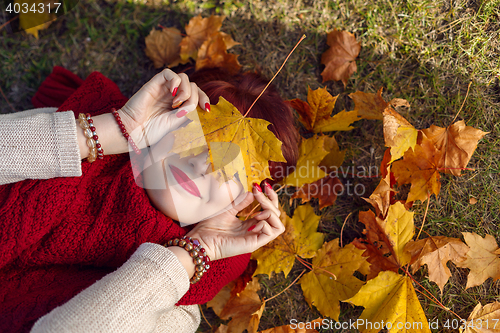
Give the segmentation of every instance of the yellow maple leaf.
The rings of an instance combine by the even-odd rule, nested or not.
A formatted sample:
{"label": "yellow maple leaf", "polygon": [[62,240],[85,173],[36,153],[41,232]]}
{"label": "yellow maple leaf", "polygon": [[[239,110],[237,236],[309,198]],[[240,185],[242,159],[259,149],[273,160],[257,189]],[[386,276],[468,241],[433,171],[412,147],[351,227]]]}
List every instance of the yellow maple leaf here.
{"label": "yellow maple leaf", "polygon": [[[260,320],[265,307],[265,302],[261,301],[257,293],[260,288],[260,284],[257,278],[253,278],[247,285],[243,291],[236,294],[230,292],[234,286],[234,281],[222,289],[212,300],[207,303],[207,307],[212,307],[215,313],[222,319],[227,320],[232,318],[227,327],[227,332],[240,333],[247,329],[249,333],[257,333]],[[223,333],[224,328],[220,329]]]}
{"label": "yellow maple leaf", "polygon": [[[303,276],[300,281],[301,286],[306,300],[310,306],[314,305],[322,315],[332,318],[337,321],[339,320],[340,307],[339,302],[355,295],[364,283],[353,275],[356,270],[367,271],[369,265],[365,257],[362,256],[363,250],[357,249],[353,244],[349,244],[342,248],[339,247],[339,239],[335,239],[327,243],[325,243],[314,258],[312,264],[313,270]],[[325,272],[333,273],[335,277]]]}
{"label": "yellow maple leaf", "polygon": [[324,147],[328,152],[328,153],[319,164],[319,167],[322,167],[329,171],[338,171],[338,169],[342,164],[344,160],[346,151],[341,151],[336,140],[334,136],[330,137],[326,137],[324,143]]}
{"label": "yellow maple leaf", "polygon": [[401,202],[397,202],[390,206],[386,218],[382,223],[382,227],[385,231],[390,242],[394,253],[400,266],[407,264],[410,261],[411,257],[410,253],[405,248],[406,244],[411,240],[414,234],[414,224],[413,220],[414,212],[409,212]]}
{"label": "yellow maple leaf", "polygon": [[417,142],[418,131],[403,117],[392,108],[388,107],[383,112],[383,127],[385,144],[387,147],[391,147],[391,158],[390,163],[402,157],[407,150],[411,148],[413,149]]}
{"label": "yellow maple leaf", "polygon": [[429,328],[427,319],[416,294],[410,278],[390,271],[383,271],[375,278],[368,281],[358,292],[355,296],[344,301],[366,308],[356,322],[358,323],[357,328],[363,333],[375,333],[386,327],[389,332],[431,332]]}
{"label": "yellow maple leaf", "polygon": [[293,218],[289,217],[280,206],[281,213],[280,218],[285,227],[285,232],[279,236],[273,241],[260,248],[252,254],[252,258],[258,260],[258,266],[254,274],[266,274],[271,275],[272,271],[278,273],[283,271],[286,278],[292,268],[297,255],[303,258],[311,258],[315,256],[318,249],[322,246],[324,238],[324,234],[316,232],[320,217],[315,214],[313,208],[309,205],[302,205],[295,210]]}
{"label": "yellow maple leaf", "polygon": [[[209,156],[214,171],[224,169],[225,175],[231,179],[237,171],[243,170],[244,174],[239,174],[241,181],[245,185],[244,179],[246,175],[247,188],[251,188],[254,182],[260,183],[264,178],[271,178],[268,161],[286,162],[281,150],[281,143],[271,131],[267,128],[270,123],[265,120],[245,117],[230,103],[221,96],[219,102],[211,107],[212,112],[205,112],[198,108],[198,112],[190,112],[186,116],[193,121],[186,126],[175,131],[175,140],[171,151],[178,154],[182,157],[200,154],[208,145],[209,151]],[[241,151],[242,162],[231,163]],[[232,144],[215,145],[214,142],[223,142]],[[235,149],[236,145],[240,150]]]}
{"label": "yellow maple leaf", "polygon": [[464,261],[466,258],[465,254],[469,251],[469,247],[464,244],[460,239],[441,236],[432,236],[427,238],[416,241],[411,241],[407,244],[405,249],[410,252],[412,259],[412,272],[415,273],[419,267],[425,264],[428,266],[429,280],[435,282],[439,287],[442,294],[444,286],[452,274],[447,266],[447,262],[451,260],[455,263]]}
{"label": "yellow maple leaf", "polygon": [[495,281],[500,279],[500,257],[499,259],[500,250],[494,237],[488,234],[483,238],[476,233],[462,232],[465,240],[470,249],[466,255],[466,260],[456,264],[459,267],[469,268],[470,270],[467,281],[466,289],[482,284],[484,281],[490,277]]}
{"label": "yellow maple leaf", "polygon": [[308,86],[308,92],[307,103],[299,99],[294,99],[289,102],[295,110],[296,109],[299,114],[299,120],[303,123],[307,130],[315,133],[337,131],[347,131],[355,128],[349,125],[360,119],[356,111],[343,111],[331,117],[331,114],[334,108],[338,95],[334,97],[324,88],[319,88],[315,90],[311,90]]}
{"label": "yellow maple leaf", "polygon": [[489,333],[500,332],[500,302],[495,302],[487,304],[483,307],[479,302],[471,313],[467,321],[460,325],[460,333]]}
{"label": "yellow maple leaf", "polygon": [[[51,7],[48,7],[46,1],[38,0],[15,0],[13,4],[19,4],[21,9],[19,16],[19,23],[22,28],[28,33],[33,35],[38,40],[38,31],[41,30],[47,29],[51,22],[57,18],[54,13],[59,10],[58,6],[51,3]],[[24,12],[25,5],[28,10]],[[30,10],[34,7],[35,11]]]}
{"label": "yellow maple leaf", "polygon": [[299,149],[299,156],[295,170],[283,180],[283,184],[299,187],[307,183],[311,183],[326,176],[326,174],[322,169],[318,167],[319,164],[329,152],[325,148],[325,140],[330,137],[322,135],[323,136],[314,136],[308,139],[302,139]]}

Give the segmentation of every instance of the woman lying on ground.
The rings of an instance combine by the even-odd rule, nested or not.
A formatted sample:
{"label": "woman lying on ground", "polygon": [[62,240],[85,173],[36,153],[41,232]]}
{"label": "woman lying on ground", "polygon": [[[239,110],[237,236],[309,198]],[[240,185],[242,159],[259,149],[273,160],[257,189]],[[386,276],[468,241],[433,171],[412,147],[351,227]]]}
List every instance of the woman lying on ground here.
{"label": "woman lying on ground", "polygon": [[[92,73],[57,109],[39,109],[1,116],[0,131],[7,143],[1,146],[0,179],[3,183],[17,181],[0,187],[0,332],[19,332],[79,331],[86,332],[193,332],[199,324],[199,312],[196,305],[207,302],[225,285],[245,269],[250,253],[278,236],[284,230],[279,218],[277,194],[268,186],[255,185],[252,194],[236,179],[220,187],[206,162],[207,152],[182,158],[168,153],[173,131],[189,122],[184,115],[200,105],[206,109],[222,95],[242,112],[246,110],[267,82],[254,73],[231,76],[219,70],[208,70],[194,75],[191,83],[185,75],[163,70],[127,101],[113,83],[99,73]],[[288,165],[294,165],[297,158],[297,137],[291,112],[271,87],[248,115],[270,121],[270,128],[283,143],[282,150]],[[88,113],[105,156],[92,162],[85,160],[90,150],[83,130],[75,119],[79,113]],[[115,107],[125,129],[142,152],[143,170],[134,171],[128,153],[128,144],[114,115],[109,113]],[[243,222],[234,216],[255,199],[262,205],[263,214]],[[185,247],[162,245],[185,236],[192,237],[191,246],[204,248],[206,255],[196,254],[194,260]],[[194,227],[182,228],[171,219],[187,224],[199,223]],[[271,174],[283,164],[271,164]],[[195,263],[207,272],[200,274]],[[36,177],[43,180],[20,180]]]}

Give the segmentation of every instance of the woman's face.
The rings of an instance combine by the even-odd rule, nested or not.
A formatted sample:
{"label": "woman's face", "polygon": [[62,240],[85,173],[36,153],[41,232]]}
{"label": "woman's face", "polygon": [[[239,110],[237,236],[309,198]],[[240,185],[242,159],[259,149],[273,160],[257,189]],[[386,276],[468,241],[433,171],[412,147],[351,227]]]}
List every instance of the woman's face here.
{"label": "woman's face", "polygon": [[235,179],[219,185],[219,181],[215,178],[216,173],[212,173],[212,167],[207,163],[208,149],[195,156],[189,156],[182,158],[177,154],[169,153],[172,148],[175,136],[170,132],[151,148],[145,161],[143,174],[144,186],[150,199],[157,209],[166,215],[180,222],[184,225],[196,223],[209,217],[217,215],[230,208],[237,197],[244,192],[243,185]]}

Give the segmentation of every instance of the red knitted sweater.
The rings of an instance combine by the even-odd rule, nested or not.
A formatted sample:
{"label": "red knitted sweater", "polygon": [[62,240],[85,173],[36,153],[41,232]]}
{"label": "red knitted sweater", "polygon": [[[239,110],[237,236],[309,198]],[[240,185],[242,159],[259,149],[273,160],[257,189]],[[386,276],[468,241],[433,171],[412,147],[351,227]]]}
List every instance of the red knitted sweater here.
{"label": "red knitted sweater", "polygon": [[[57,178],[45,180],[28,180],[0,187],[0,332],[27,332],[37,319],[68,300],[82,290],[123,264],[142,243],[149,242],[162,244],[170,239],[184,235],[188,231],[179,226],[152,206],[144,189],[137,186],[134,179],[128,154],[108,156],[91,164],[86,161],[82,162],[82,177]],[[50,106],[60,103],[61,93],[72,94],[59,107],[58,111],[73,110],[76,117],[81,111],[96,115],[107,112],[113,107],[120,108],[127,100],[112,81],[95,71],[83,82],[73,74],[60,67],[55,67],[53,73],[46,79],[33,99],[35,107]],[[209,301],[225,285],[243,272],[249,260],[249,254],[212,262],[210,269],[200,282],[192,286],[177,305],[200,304]]]}

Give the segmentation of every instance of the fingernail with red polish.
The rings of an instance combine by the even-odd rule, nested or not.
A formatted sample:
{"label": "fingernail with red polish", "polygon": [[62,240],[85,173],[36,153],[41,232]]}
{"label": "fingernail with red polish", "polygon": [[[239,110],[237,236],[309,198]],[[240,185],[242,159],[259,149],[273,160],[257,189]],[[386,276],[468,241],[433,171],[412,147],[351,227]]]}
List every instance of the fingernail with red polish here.
{"label": "fingernail with red polish", "polygon": [[210,112],[210,104],[209,103],[205,103],[205,110],[208,112]]}
{"label": "fingernail with red polish", "polygon": [[172,105],[172,109],[173,107],[174,109],[179,107],[182,103],[182,101],[180,101],[176,102],[176,103]]}
{"label": "fingernail with red polish", "polygon": [[178,90],[178,87],[175,87],[172,92],[172,95],[174,98]]}
{"label": "fingernail with red polish", "polygon": [[272,190],[272,188],[270,184],[269,183],[268,184],[266,180],[264,183],[267,188],[271,190]]}
{"label": "fingernail with red polish", "polygon": [[258,185],[260,184],[254,183],[253,184],[254,187],[257,191],[262,192],[262,190],[260,186]]}
{"label": "fingernail with red polish", "polygon": [[187,111],[186,110],[182,110],[180,111],[175,115],[179,118],[182,117],[187,114]]}
{"label": "fingernail with red polish", "polygon": [[250,229],[249,227],[247,231],[249,231],[253,230],[256,226],[254,225],[250,227]]}

